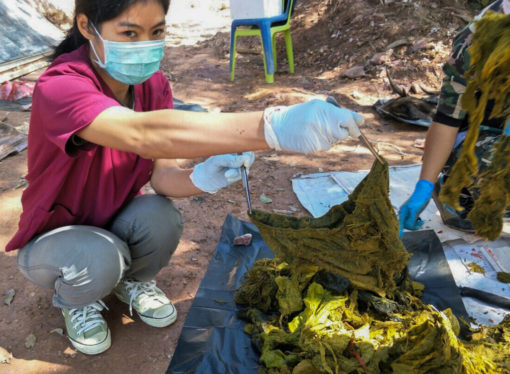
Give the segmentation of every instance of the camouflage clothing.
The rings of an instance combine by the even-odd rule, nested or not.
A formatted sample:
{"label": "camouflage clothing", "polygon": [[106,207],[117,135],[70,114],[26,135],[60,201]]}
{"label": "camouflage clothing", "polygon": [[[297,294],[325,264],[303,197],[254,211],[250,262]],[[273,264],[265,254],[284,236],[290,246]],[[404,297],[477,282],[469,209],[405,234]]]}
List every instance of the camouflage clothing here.
{"label": "camouflage clothing", "polygon": [[[438,105],[433,120],[436,122],[450,126],[457,127],[462,131],[468,129],[468,117],[466,112],[462,109],[461,102],[461,98],[467,85],[465,77],[465,73],[468,69],[470,64],[470,56],[468,50],[471,44],[474,30],[474,24],[470,23],[455,37],[449,58],[443,67],[444,74]],[[493,3],[483,10],[475,19],[481,18],[487,10],[503,13],[508,12],[508,5],[506,0],[498,0]],[[492,109],[492,103],[489,102],[484,122],[484,126],[499,128],[503,127],[503,119],[493,119],[489,120],[488,117]]]}
{"label": "camouflage clothing", "polygon": [[[439,179],[435,185],[434,200],[446,224],[467,231],[472,231],[472,227],[467,217],[480,193],[476,176],[472,186],[463,189],[459,197],[459,203],[465,209],[461,212],[441,203],[437,197],[442,186],[448,177],[453,166],[460,156],[464,139],[468,128],[469,121],[467,113],[462,109],[461,99],[467,85],[464,73],[469,69],[470,57],[468,50],[472,41],[474,29],[474,24],[470,23],[454,38],[451,54],[443,69],[445,75],[443,79],[438,105],[433,120],[442,124],[459,128],[459,133],[456,144],[440,175]],[[493,147],[501,135],[504,122],[502,118],[492,119],[488,118],[492,110],[493,104],[489,100],[484,120],[480,128],[479,136],[475,148],[475,154],[478,158],[479,172],[486,171],[493,157]],[[475,21],[482,16],[488,10],[504,13],[508,13],[509,7],[508,0],[498,0],[487,7],[476,17]],[[508,209],[504,216],[509,216]]]}
{"label": "camouflage clothing", "polygon": [[[480,126],[480,133],[475,148],[475,154],[478,160],[479,172],[482,173],[487,170],[493,158],[494,145],[498,140],[503,130],[485,126]],[[479,196],[480,192],[478,186],[478,178],[475,177],[475,181],[473,185],[463,189],[459,197],[459,203],[464,208],[464,212],[457,212],[464,219],[473,207],[475,201]],[[462,142],[458,147],[454,148],[442,171],[439,179],[436,188],[439,191],[449,175],[453,166],[461,155],[462,147]]]}

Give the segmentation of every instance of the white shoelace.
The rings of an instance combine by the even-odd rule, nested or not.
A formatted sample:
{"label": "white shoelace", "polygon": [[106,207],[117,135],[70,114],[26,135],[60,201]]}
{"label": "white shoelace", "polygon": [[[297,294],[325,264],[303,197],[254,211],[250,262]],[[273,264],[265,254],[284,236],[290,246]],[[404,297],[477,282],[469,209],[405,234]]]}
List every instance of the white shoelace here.
{"label": "white shoelace", "polygon": [[166,298],[163,298],[163,296],[159,295],[156,289],[156,284],[155,280],[147,282],[142,282],[129,280],[125,280],[124,283],[127,291],[128,291],[130,299],[129,304],[130,314],[132,317],[132,305],[139,295],[140,297],[138,301],[141,306],[145,301],[149,302],[154,301],[160,301],[163,305],[167,302]]}
{"label": "white shoelace", "polygon": [[69,315],[71,315],[71,323],[73,323],[73,329],[77,329],[77,335],[80,335],[96,327],[101,325],[103,321],[102,315],[99,313],[104,309],[108,309],[104,303],[100,299],[96,302],[81,308],[77,308],[69,309]]}

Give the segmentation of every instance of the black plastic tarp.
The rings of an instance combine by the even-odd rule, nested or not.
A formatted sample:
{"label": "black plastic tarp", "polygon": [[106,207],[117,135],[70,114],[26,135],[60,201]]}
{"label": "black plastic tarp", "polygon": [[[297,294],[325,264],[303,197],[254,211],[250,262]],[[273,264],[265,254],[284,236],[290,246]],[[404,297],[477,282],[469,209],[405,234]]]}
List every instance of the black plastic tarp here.
{"label": "black plastic tarp", "polygon": [[[258,259],[274,257],[272,253],[262,239],[257,229],[253,224],[242,221],[229,214],[224,223],[220,240],[185,322],[167,374],[195,373],[200,374],[257,374],[259,363],[258,354],[251,345],[250,338],[244,331],[244,322],[236,318],[238,308],[233,301],[233,294],[243,281],[243,276]],[[434,232],[431,230],[405,233],[403,239],[405,246],[413,255],[408,268],[412,279],[419,281],[425,285],[424,301],[435,306],[440,310],[450,307],[457,316],[468,317],[442,249],[441,244]],[[250,246],[233,246],[234,237],[251,232],[253,238]]]}

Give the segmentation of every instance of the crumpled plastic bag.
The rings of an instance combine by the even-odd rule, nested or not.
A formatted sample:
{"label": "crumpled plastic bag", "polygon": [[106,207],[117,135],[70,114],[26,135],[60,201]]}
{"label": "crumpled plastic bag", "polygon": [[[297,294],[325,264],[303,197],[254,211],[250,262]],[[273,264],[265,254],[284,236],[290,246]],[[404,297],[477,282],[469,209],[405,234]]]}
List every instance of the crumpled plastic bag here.
{"label": "crumpled plastic bag", "polygon": [[33,90],[34,90],[33,86],[28,83],[19,81],[8,81],[1,84],[0,89],[0,100],[10,101],[14,102],[27,97],[31,97],[33,94]]}

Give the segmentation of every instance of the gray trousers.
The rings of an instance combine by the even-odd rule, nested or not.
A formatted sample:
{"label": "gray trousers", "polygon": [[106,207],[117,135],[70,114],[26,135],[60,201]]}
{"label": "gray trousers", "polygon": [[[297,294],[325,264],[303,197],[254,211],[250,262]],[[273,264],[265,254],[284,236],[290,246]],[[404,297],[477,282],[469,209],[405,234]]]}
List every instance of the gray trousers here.
{"label": "gray trousers", "polygon": [[53,303],[56,307],[75,308],[90,304],[108,295],[122,278],[131,278],[141,281],[151,281],[159,271],[168,264],[171,257],[177,246],[182,233],[183,225],[182,216],[170,199],[159,195],[143,195],[137,197],[116,216],[108,230],[92,226],[76,225],[61,227],[39,235],[35,237],[19,251],[17,259],[20,270],[29,280],[40,286],[54,289]]}

